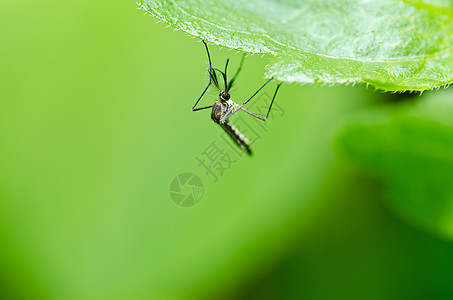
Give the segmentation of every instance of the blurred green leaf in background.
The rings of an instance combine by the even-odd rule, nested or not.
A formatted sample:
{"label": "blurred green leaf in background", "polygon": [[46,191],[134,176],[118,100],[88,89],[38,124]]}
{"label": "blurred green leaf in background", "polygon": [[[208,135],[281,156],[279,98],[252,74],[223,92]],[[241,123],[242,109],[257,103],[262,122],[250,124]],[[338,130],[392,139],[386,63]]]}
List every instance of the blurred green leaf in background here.
{"label": "blurred green leaf in background", "polygon": [[[192,113],[191,108],[208,81],[206,55],[201,42],[166,28],[138,10],[136,2],[112,1],[107,3],[87,1],[69,2],[50,0],[22,2],[0,1],[0,183],[0,295],[5,299],[99,300],[146,299],[431,299],[452,299],[453,263],[451,188],[448,181],[451,171],[452,90],[435,91],[396,102],[390,95],[366,89],[365,85],[328,87],[283,85],[278,95],[274,117],[263,124],[243,117],[257,134],[253,158],[239,156],[221,140],[221,131],[210,119],[209,112]],[[232,97],[246,100],[262,83],[268,57],[247,56]],[[185,172],[197,175],[203,183],[202,199],[191,207],[176,206],[168,192],[173,180]],[[214,141],[236,161],[214,180],[196,160]],[[229,56],[234,70],[242,56],[211,46],[213,64],[221,67]],[[203,101],[214,101],[217,95],[211,92]],[[275,84],[262,92],[271,94]]]}
{"label": "blurred green leaf in background", "polygon": [[444,117],[453,115],[453,108],[451,93],[437,93],[436,96],[430,95],[423,101],[419,99],[417,107],[404,106],[378,114],[374,112],[365,118],[363,114],[357,122],[346,129],[341,136],[341,143],[346,153],[366,166],[385,181],[389,187],[388,198],[392,207],[405,218],[446,237],[453,238],[453,187],[451,183],[453,176],[453,122],[451,118]]}

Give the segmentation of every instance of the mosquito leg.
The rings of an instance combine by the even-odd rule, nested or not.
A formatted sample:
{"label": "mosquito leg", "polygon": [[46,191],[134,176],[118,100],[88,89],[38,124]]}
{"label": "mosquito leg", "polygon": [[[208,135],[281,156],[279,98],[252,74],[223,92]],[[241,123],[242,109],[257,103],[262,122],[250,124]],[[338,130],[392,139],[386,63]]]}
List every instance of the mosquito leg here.
{"label": "mosquito leg", "polygon": [[208,71],[209,75],[209,82],[196,102],[192,108],[192,111],[196,111],[212,107],[214,105],[197,108],[196,107],[197,105],[206,92],[209,88],[212,82],[213,83],[214,81],[214,85],[219,89],[219,86],[217,76],[215,71],[212,67],[211,59],[208,47],[205,41],[203,39],[203,43],[205,47],[208,58],[209,63],[209,67]]}
{"label": "mosquito leg", "polygon": [[265,82],[250,98],[245,102],[241,105],[241,107],[245,106],[252,98],[266,86],[273,78],[271,78]]}
{"label": "mosquito leg", "polygon": [[242,68],[245,56],[245,52],[242,56],[240,64],[237,71],[228,84],[228,87],[224,90],[228,93],[237,77],[239,74]]}
{"label": "mosquito leg", "polygon": [[[242,110],[245,105],[259,92],[274,78],[272,77],[263,84],[251,97],[238,108],[229,115],[226,117],[225,115],[224,117],[222,121],[223,121],[229,118],[240,110]],[[274,99],[275,97],[275,92],[274,94]],[[277,89],[278,91],[278,86]]]}
{"label": "mosquito leg", "polygon": [[[203,43],[205,47],[208,59],[209,64],[209,68],[208,71],[210,75],[210,83],[212,79],[213,82],[214,80],[214,83],[219,90],[219,86],[216,74],[214,68],[212,68],[212,64],[210,54],[208,47],[208,46],[204,40],[202,40]],[[228,62],[227,60],[227,64],[228,66]],[[222,73],[220,70],[219,71]]]}
{"label": "mosquito leg", "polygon": [[[212,81],[210,76],[209,84],[208,82],[208,84],[205,89],[204,89],[202,93],[192,108],[192,111],[195,111],[203,109],[204,108],[195,108],[196,106],[204,95],[210,86]],[[205,108],[207,108],[206,106]]]}
{"label": "mosquito leg", "polygon": [[226,62],[225,69],[223,76],[224,80],[224,91],[227,91],[228,87],[227,80],[227,69],[229,61],[229,57]]}
{"label": "mosquito leg", "polygon": [[267,120],[272,107],[274,101],[277,93],[282,83],[280,82],[277,86],[273,96],[265,118],[257,115],[245,109],[241,106],[241,108],[240,109],[253,116],[264,121],[266,121]]}
{"label": "mosquito leg", "polygon": [[193,108],[192,111],[197,111],[209,108],[211,108],[215,105],[209,105],[211,106],[207,106],[199,108]]}
{"label": "mosquito leg", "polygon": [[265,118],[257,115],[243,108],[240,109],[247,113],[253,116],[254,117],[255,117],[264,121],[268,120],[267,119],[267,117]]}
{"label": "mosquito leg", "polygon": [[203,39],[202,41],[205,47],[207,53],[209,64],[210,69],[211,71],[212,67],[210,55],[207,44],[206,43]]}

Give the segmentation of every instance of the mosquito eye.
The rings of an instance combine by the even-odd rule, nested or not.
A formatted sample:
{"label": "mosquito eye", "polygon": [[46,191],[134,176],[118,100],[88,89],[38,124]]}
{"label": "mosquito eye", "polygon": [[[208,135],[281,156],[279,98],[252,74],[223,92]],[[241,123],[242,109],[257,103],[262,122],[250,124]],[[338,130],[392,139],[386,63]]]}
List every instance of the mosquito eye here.
{"label": "mosquito eye", "polygon": [[223,97],[224,99],[229,100],[230,99],[230,95],[228,94],[224,94]]}

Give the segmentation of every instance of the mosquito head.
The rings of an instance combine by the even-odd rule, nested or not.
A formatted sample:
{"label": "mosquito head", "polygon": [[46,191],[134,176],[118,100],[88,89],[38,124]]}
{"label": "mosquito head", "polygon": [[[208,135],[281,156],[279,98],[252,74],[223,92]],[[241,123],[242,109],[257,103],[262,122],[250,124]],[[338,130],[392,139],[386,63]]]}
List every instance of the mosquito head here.
{"label": "mosquito head", "polygon": [[230,99],[230,95],[226,92],[222,91],[221,92],[219,95],[219,99],[225,101],[229,100]]}

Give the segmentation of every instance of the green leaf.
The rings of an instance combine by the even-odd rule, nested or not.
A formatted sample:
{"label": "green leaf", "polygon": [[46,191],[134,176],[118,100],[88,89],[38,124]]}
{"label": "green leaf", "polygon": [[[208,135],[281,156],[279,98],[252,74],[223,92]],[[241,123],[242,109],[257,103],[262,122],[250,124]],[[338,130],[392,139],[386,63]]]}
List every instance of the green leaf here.
{"label": "green leaf", "polygon": [[365,82],[386,91],[427,90],[453,83],[453,0],[414,0],[410,1],[386,0],[321,0],[315,1],[277,0],[221,1],[195,0],[175,1],[153,0],[144,0],[139,5],[146,11],[160,20],[192,35],[223,46],[252,53],[268,53],[276,55],[267,67],[267,77],[274,76],[277,80],[289,82],[331,84],[351,84]]}
{"label": "green leaf", "polygon": [[367,120],[358,122],[347,127],[340,136],[339,143],[341,150],[386,183],[387,189],[386,198],[394,210],[405,219],[414,224],[442,236],[453,240],[453,127],[445,124],[442,119],[446,109],[451,117],[453,109],[450,103],[437,102],[437,113],[433,113],[433,106],[425,105],[418,108],[379,117],[368,116]]}

